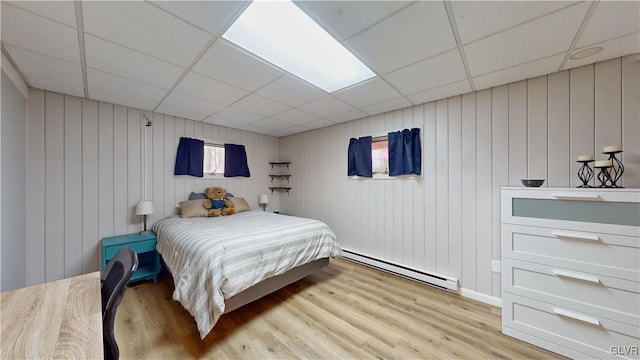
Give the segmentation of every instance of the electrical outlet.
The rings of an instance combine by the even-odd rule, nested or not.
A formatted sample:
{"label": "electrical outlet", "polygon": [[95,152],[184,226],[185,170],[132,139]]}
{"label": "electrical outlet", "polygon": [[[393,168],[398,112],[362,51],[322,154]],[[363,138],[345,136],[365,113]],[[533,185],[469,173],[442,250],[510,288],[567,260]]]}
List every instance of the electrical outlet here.
{"label": "electrical outlet", "polygon": [[492,260],[492,271],[496,273],[501,273],[501,261],[499,260]]}

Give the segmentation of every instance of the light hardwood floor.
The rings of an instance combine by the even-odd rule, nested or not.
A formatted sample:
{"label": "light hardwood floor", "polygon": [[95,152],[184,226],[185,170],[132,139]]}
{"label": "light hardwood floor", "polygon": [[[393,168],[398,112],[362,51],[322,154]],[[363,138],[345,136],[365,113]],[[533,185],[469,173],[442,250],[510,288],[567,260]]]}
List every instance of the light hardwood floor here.
{"label": "light hardwood floor", "polygon": [[117,313],[116,322],[116,336],[120,349],[121,358],[172,359],[204,358],[313,359],[371,359],[375,358],[396,359],[535,359],[562,358],[555,354],[501,334],[500,309],[428,286],[342,259],[337,259],[322,270],[255,302],[222,317],[208,336],[201,341],[192,317],[179,303],[172,300],[173,283],[168,275],[156,284],[145,282],[128,289]]}

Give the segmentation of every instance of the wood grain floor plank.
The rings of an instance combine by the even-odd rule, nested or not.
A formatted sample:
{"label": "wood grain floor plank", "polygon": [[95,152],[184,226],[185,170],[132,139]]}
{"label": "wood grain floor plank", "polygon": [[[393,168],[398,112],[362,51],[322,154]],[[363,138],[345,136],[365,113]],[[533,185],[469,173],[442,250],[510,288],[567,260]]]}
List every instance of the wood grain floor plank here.
{"label": "wood grain floor plank", "polygon": [[165,276],[156,284],[149,282],[140,283],[127,291],[118,311],[116,319],[116,334],[123,359],[152,359],[169,358],[192,359],[206,358],[227,359],[371,359],[379,358],[404,359],[474,359],[481,358],[504,359],[538,359],[563,358],[558,355],[501,334],[500,309],[420,283],[341,259],[335,259],[324,269],[261,299],[223,316],[205,339],[201,340],[191,315],[172,299],[173,286],[169,276]]}

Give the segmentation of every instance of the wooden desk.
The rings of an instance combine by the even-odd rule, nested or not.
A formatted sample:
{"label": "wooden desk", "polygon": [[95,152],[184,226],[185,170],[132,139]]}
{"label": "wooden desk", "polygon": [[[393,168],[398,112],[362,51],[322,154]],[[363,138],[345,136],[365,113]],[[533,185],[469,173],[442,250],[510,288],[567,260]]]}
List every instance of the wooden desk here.
{"label": "wooden desk", "polygon": [[0,294],[0,358],[5,359],[63,358],[68,359],[94,359],[103,357],[102,323],[100,281],[100,272],[92,273],[29,287],[6,292]]}

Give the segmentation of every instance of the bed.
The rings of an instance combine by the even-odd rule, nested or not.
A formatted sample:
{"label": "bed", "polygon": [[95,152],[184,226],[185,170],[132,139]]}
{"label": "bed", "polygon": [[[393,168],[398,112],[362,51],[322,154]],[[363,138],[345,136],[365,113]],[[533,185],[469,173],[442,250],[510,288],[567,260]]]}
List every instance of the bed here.
{"label": "bed", "polygon": [[302,278],[328,264],[328,259],[339,255],[340,248],[335,235],[329,227],[321,221],[260,211],[244,211],[231,216],[182,218],[178,217],[164,218],[155,223],[152,228],[157,235],[157,248],[173,278],[175,286],[172,299],[179,301],[195,319],[200,335],[203,339],[212,329],[220,316]]}

